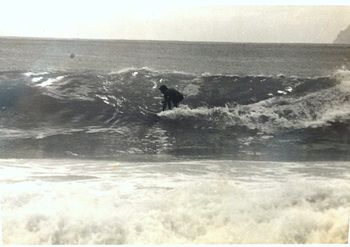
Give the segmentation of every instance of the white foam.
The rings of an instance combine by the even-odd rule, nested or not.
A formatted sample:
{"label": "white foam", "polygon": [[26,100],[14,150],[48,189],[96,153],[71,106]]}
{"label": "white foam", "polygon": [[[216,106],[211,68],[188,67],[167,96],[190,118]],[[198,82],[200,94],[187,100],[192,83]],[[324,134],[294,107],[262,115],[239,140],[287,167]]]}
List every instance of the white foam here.
{"label": "white foam", "polygon": [[28,77],[37,76],[46,75],[50,73],[48,72],[27,72],[23,74]]}
{"label": "white foam", "polygon": [[[349,163],[295,163],[220,161],[185,161],[161,163],[124,163],[109,161],[29,160],[2,160],[0,165],[3,217],[3,236],[5,244],[125,244],[228,243],[345,243],[347,230],[347,215],[350,209],[350,186],[345,175],[349,175]],[[335,173],[339,169],[339,178],[327,177],[326,171],[330,166]],[[323,177],[306,170],[311,168],[321,172]],[[10,180],[7,184],[4,179]]]}
{"label": "white foam", "polygon": [[66,77],[64,76],[59,76],[55,78],[50,78],[47,80],[37,85],[39,87],[46,87],[52,85],[52,84],[61,80]]}
{"label": "white foam", "polygon": [[287,87],[286,87],[285,91],[290,92],[294,91],[293,90],[293,88],[289,86]]}
{"label": "white foam", "polygon": [[32,77],[32,82],[36,83],[42,80],[44,78],[42,77],[34,77],[33,79]]}
{"label": "white foam", "polygon": [[157,71],[149,67],[145,66],[146,67],[128,67],[115,71],[110,72],[109,75],[117,74],[121,74],[125,73],[132,72],[133,76],[136,76],[139,72],[141,70],[145,70],[154,72],[158,72]]}
{"label": "white foam", "polygon": [[198,85],[193,84],[189,84],[183,89],[183,93],[187,96],[194,96],[198,94],[200,89],[200,86]]}
{"label": "white foam", "polygon": [[115,71],[110,72],[109,75],[120,74],[132,71],[138,69],[135,67],[128,67],[126,68],[125,68]]}
{"label": "white foam", "polygon": [[[156,89],[157,87],[157,82],[152,80],[153,85],[152,88],[152,89]],[[160,79],[160,84],[162,81],[162,79]]]}
{"label": "white foam", "polygon": [[345,69],[340,69],[336,71],[333,76],[340,82],[339,88],[340,88],[346,92],[349,92],[350,90],[350,71]]}
{"label": "white foam", "polygon": [[209,108],[205,107],[201,107],[192,109],[190,108],[186,105],[181,105],[180,107],[173,109],[170,111],[163,111],[159,113],[158,112],[158,116],[165,117],[171,119],[176,119],[180,117],[204,117],[211,114],[215,111],[224,111],[224,108],[220,107]]}

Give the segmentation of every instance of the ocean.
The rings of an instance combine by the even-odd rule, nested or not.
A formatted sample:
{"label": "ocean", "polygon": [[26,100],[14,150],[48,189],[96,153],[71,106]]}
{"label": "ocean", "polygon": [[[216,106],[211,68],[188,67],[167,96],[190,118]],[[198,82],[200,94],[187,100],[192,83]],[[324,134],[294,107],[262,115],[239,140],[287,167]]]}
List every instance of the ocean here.
{"label": "ocean", "polygon": [[[88,244],[267,243],[346,243],[350,208],[350,45],[312,44],[203,43],[197,42],[106,40],[60,40],[0,38],[0,172],[2,240],[6,244]],[[181,91],[185,97],[179,108],[161,112],[162,96],[157,88],[163,84]]]}

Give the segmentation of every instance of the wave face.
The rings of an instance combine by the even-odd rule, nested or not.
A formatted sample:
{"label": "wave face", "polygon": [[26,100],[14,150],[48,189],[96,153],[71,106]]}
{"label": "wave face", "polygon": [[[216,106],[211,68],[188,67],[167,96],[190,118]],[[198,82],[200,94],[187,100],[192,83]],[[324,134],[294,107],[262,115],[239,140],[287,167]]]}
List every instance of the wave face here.
{"label": "wave face", "polygon": [[[157,71],[147,68],[132,68],[106,74],[91,72],[82,73],[66,72],[37,72],[9,71],[0,73],[0,89],[1,125],[3,129],[22,129],[31,130],[46,127],[52,130],[43,136],[50,136],[54,125],[62,135],[62,126],[69,126],[71,132],[85,131],[105,133],[116,132],[130,133],[136,130],[154,128],[156,133],[173,131],[168,139],[181,139],[176,130],[198,131],[208,135],[213,132],[227,133],[243,133],[247,136],[262,136],[268,140],[270,136],[284,135],[298,131],[319,131],[320,136],[327,132],[332,133],[349,128],[350,110],[350,71],[338,70],[333,75],[322,77],[297,77],[252,75],[242,76],[231,75],[193,74],[174,71]],[[184,94],[185,98],[180,107],[171,111],[161,112],[157,116],[148,114],[144,109],[159,112],[161,107],[162,96],[157,88],[163,84],[175,88]],[[91,130],[91,125],[99,130]],[[145,140],[144,135],[140,140]],[[148,148],[142,148],[143,152]]]}

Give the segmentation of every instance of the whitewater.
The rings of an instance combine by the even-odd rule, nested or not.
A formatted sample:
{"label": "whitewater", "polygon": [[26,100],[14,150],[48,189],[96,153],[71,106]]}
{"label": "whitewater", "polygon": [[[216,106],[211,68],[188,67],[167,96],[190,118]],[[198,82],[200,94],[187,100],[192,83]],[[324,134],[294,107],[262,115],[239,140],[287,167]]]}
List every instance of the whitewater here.
{"label": "whitewater", "polygon": [[[0,39],[0,48],[4,58],[0,62],[0,189],[2,239],[5,244],[103,244],[286,243],[343,243],[347,242],[348,220],[350,209],[350,140],[350,74],[349,65],[350,47],[345,45],[199,43],[181,42]],[[162,96],[157,88],[163,84],[175,88],[184,94],[185,98],[180,107],[170,111],[160,112]]]}

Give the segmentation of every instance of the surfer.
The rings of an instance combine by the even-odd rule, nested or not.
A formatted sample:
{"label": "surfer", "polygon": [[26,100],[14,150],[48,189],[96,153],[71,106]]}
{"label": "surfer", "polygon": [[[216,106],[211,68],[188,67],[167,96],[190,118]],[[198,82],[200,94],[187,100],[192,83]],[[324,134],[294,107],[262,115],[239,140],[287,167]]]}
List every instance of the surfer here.
{"label": "surfer", "polygon": [[176,90],[172,88],[168,88],[164,85],[163,85],[159,87],[159,89],[164,96],[164,100],[162,102],[163,106],[162,111],[164,111],[168,105],[169,110],[170,109],[172,109],[172,106],[177,107],[178,107],[178,104],[182,101],[184,97],[181,93]]}

